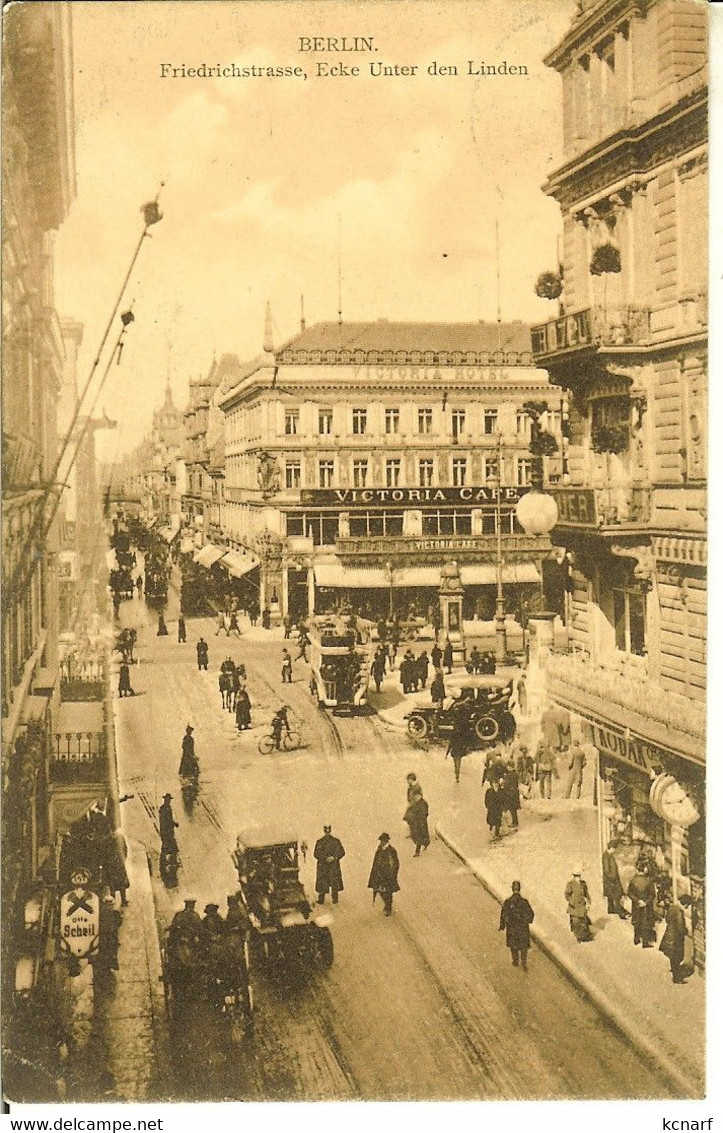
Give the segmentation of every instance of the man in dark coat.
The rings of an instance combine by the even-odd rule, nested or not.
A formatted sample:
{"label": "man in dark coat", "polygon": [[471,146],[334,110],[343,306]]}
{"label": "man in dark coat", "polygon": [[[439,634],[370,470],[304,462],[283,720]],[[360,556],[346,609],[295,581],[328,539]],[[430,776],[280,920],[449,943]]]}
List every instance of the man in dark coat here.
{"label": "man in dark coat", "polygon": [[421,849],[425,849],[429,846],[430,840],[428,824],[429,807],[421,792],[411,799],[404,816],[404,821],[408,824],[411,837],[415,844],[415,857],[420,856]]}
{"label": "man in dark coat", "polygon": [[493,779],[485,794],[485,801],[487,824],[494,840],[499,839],[503,810],[501,783],[501,779]]}
{"label": "man in dark coat", "polygon": [[685,893],[676,901],[671,902],[666,911],[666,928],[659,946],[660,950],[668,957],[673,983],[680,984],[684,983],[690,971],[686,972],[683,966],[686,939],[689,935],[686,922],[684,910],[692,904],[692,898]]}
{"label": "man in dark coat", "polygon": [[174,819],[171,802],[173,796],[167,792],[163,797],[163,801],[159,808],[158,814],[159,822],[159,830],[161,842],[161,849],[162,853],[173,854],[179,853],[175,834],[178,824]]}
{"label": "man in dark coat", "polygon": [[413,666],[414,664],[413,659],[406,653],[399,665],[400,680],[404,694],[409,694],[412,690]]}
{"label": "man in dark coat", "polygon": [[446,755],[451,757],[454,766],[455,780],[459,784],[462,759],[468,754],[468,720],[462,717],[458,717],[455,722],[450,738]]}
{"label": "man in dark coat", "polygon": [[529,927],[534,919],[534,913],[528,901],[521,896],[521,883],[515,880],[512,884],[512,896],[508,897],[502,904],[499,927],[499,931],[506,930],[506,943],[511,953],[513,966],[521,966],[523,970],[527,971],[527,954],[530,947],[530,934]]}
{"label": "man in dark coat", "polygon": [[518,828],[518,812],[520,808],[519,778],[514,765],[514,761],[510,759],[505,768],[504,776],[502,780],[502,804],[503,810],[509,813],[512,827]]}
{"label": "man in dark coat", "polygon": [[655,903],[656,889],[654,879],[644,873],[636,866],[636,872],[629,883],[627,894],[631,898],[632,910],[632,922],[634,933],[634,945],[642,943],[643,948],[648,948],[653,946],[656,934],[655,927]]}
{"label": "man in dark coat", "polygon": [[119,678],[118,693],[119,697],[134,696],[134,691],[131,685],[129,665],[125,661],[121,663],[119,670]]}
{"label": "man in dark coat", "polygon": [[418,680],[421,688],[425,688],[428,677],[429,669],[429,657],[426,650],[422,650],[418,656],[416,663]]}
{"label": "man in dark coat", "polygon": [[372,888],[374,899],[378,892],[382,897],[384,905],[384,914],[388,916],[392,913],[393,894],[400,889],[398,882],[399,860],[397,852],[391,844],[389,835],[383,832],[379,838],[379,844],[374,857],[367,888]]}
{"label": "man in dark coat", "polygon": [[602,855],[603,896],[607,899],[608,913],[617,915],[622,919],[627,919],[628,915],[620,903],[624,892],[620,878],[618,866],[613,850],[613,845],[611,841]]}
{"label": "man in dark coat", "polygon": [[441,668],[436,668],[434,678],[430,687],[430,692],[432,704],[436,706],[441,706],[444,700],[445,694],[444,676]]}
{"label": "man in dark coat", "polygon": [[435,644],[430,653],[431,662],[434,669],[439,669],[440,667],[443,655],[442,651],[438,644]]}
{"label": "man in dark coat", "polygon": [[249,695],[244,686],[241,686],[236,694],[235,715],[236,725],[239,731],[249,729],[251,725],[251,704]]}
{"label": "man in dark coat", "polygon": [[181,614],[178,619],[177,631],[178,641],[180,643],[186,643],[186,625],[184,616]]}
{"label": "man in dark coat", "polygon": [[180,777],[193,779],[198,777],[199,771],[199,766],[197,758],[195,754],[195,742],[193,736],[194,729],[191,725],[187,725],[185,734],[182,741],[182,755],[178,773]]}
{"label": "man in dark coat", "polygon": [[443,656],[443,664],[448,674],[451,674],[453,665],[453,651],[451,642],[448,638],[444,647]]}
{"label": "man in dark coat", "polygon": [[324,904],[326,893],[331,891],[332,903],[338,903],[338,893],[344,889],[340,863],[345,854],[345,850],[340,840],[331,834],[331,826],[325,824],[323,836],[317,840],[314,849],[314,857],[317,863],[316,874],[316,890],[319,904]]}
{"label": "man in dark coat", "polygon": [[196,646],[198,670],[208,670],[208,645],[203,638],[200,638]]}
{"label": "man in dark coat", "polygon": [[377,693],[381,692],[381,687],[386,667],[386,654],[381,649],[377,649],[376,653],[372,662],[371,669],[371,674],[376,686]]}
{"label": "man in dark coat", "polygon": [[168,636],[168,630],[163,617],[163,613],[159,613],[158,619],[157,636]]}

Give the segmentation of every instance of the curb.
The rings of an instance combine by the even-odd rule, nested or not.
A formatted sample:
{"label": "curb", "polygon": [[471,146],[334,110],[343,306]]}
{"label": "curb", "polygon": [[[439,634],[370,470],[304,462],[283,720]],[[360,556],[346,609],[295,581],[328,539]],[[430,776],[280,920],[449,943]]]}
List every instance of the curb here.
{"label": "curb", "polygon": [[[648,1038],[634,1029],[623,1012],[587,975],[573,969],[566,954],[543,930],[533,923],[530,927],[530,934],[542,950],[569,979],[578,986],[598,1009],[632,1045],[657,1066],[681,1094],[683,1099],[696,1099],[700,1098],[692,1090],[690,1082],[682,1073],[674,1061]],[[502,904],[504,897],[498,887],[467,859],[454,842],[437,824],[434,831],[440,839],[470,870],[476,878],[498,903]]]}
{"label": "curb", "polygon": [[155,915],[155,907],[146,847],[138,841],[129,840],[129,864],[132,868],[134,899],[142,914],[144,946],[147,968],[148,992],[153,1029],[155,1052],[155,1078],[162,1083],[167,1080],[167,1055],[165,1005],[162,981],[162,961]]}

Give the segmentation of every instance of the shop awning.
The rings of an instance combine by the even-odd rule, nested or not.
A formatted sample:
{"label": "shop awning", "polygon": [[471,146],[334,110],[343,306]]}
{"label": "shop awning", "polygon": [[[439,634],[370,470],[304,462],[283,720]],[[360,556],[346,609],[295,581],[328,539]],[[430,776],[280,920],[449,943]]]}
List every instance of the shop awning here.
{"label": "shop awning", "polygon": [[[488,564],[460,565],[460,578],[463,586],[495,585],[497,580],[497,570],[495,564]],[[540,577],[536,566],[532,563],[521,563],[519,564],[503,564],[502,573],[502,580],[504,584],[539,583]]]}
{"label": "shop awning", "polygon": [[440,583],[440,567],[411,567],[394,569],[391,573],[383,568],[349,568],[340,563],[328,563],[314,565],[314,573],[316,584],[322,587],[360,589],[385,589],[403,587],[431,587],[438,588]]}
{"label": "shop awning", "polygon": [[170,525],[161,529],[159,533],[164,540],[170,544],[174,540],[180,529],[180,517],[173,516]]}
{"label": "shop awning", "polygon": [[226,548],[220,548],[213,544],[207,543],[198,551],[194,554],[194,561],[203,567],[208,569],[222,558],[226,552]]}
{"label": "shop awning", "polygon": [[260,564],[260,560],[249,551],[228,551],[221,560],[221,565],[225,567],[232,576],[240,578],[248,573]]}

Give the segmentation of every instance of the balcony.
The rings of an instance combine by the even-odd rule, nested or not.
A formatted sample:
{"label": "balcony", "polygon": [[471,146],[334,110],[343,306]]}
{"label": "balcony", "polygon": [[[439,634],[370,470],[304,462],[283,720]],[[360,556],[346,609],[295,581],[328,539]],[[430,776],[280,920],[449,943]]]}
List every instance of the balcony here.
{"label": "balcony", "polygon": [[558,527],[604,530],[609,528],[618,533],[623,529],[641,529],[649,525],[651,518],[651,490],[647,488],[622,486],[610,486],[602,488],[580,488],[570,487],[549,489],[557,504],[559,514]]}
{"label": "balcony", "polygon": [[61,703],[57,731],[51,735],[50,750],[50,782],[53,787],[72,786],[79,784],[105,784],[108,779],[106,734],[104,725],[103,704],[96,702],[84,701]]}
{"label": "balcony", "polygon": [[[547,691],[554,701],[590,720],[609,725],[666,751],[675,751],[699,763],[705,761],[705,706],[655,684],[644,676],[644,660],[621,654],[614,655],[610,664],[603,665],[592,661],[585,655],[551,655],[547,662]],[[642,665],[626,664],[640,660]]]}
{"label": "balcony", "polygon": [[102,701],[104,697],[106,684],[106,668],[104,658],[84,661],[78,659],[75,655],[71,655],[61,662],[60,669],[60,686],[61,700],[65,702]]}
{"label": "balcony", "polygon": [[533,358],[537,365],[556,359],[562,359],[574,353],[588,350],[624,348],[644,344],[649,340],[650,310],[629,306],[602,309],[597,306],[566,315],[531,328]]}
{"label": "balcony", "polygon": [[[383,558],[386,562],[389,556],[423,554],[438,558],[445,557],[451,552],[463,560],[468,557],[477,559],[481,554],[494,561],[497,553],[497,539],[495,535],[453,535],[388,536],[339,537],[336,543],[336,551],[342,559],[347,558],[364,562],[373,557]],[[549,550],[550,544],[548,537],[538,537],[522,534],[502,535],[503,557],[516,556],[538,558]]]}

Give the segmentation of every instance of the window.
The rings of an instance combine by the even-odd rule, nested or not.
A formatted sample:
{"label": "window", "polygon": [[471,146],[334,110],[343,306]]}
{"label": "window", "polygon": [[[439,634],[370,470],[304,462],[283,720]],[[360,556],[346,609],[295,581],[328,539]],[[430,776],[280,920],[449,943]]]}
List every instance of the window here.
{"label": "window", "polygon": [[400,416],[400,412],[398,408],[389,408],[385,410],[385,432],[388,434],[396,434],[399,432]]}
{"label": "window", "polygon": [[331,435],[333,426],[333,411],[330,409],[319,410],[318,419],[318,431],[320,435]]}
{"label": "window", "polygon": [[386,487],[398,487],[400,482],[401,460],[395,458],[386,460]]}
{"label": "window", "polygon": [[286,410],[285,415],[285,435],[297,435],[299,432],[299,410]]}
{"label": "window", "polygon": [[499,463],[496,456],[482,457],[482,482],[486,485],[488,480],[493,477],[498,479]]}
{"label": "window", "polygon": [[311,539],[315,546],[330,546],[335,544],[338,536],[338,512],[323,512],[307,513],[294,511],[286,514],[286,532],[288,536],[300,536]]}
{"label": "window", "polygon": [[517,486],[529,486],[531,482],[532,460],[528,458],[518,458],[516,467],[517,477]]}
{"label": "window", "polygon": [[350,536],[355,537],[380,536],[401,536],[403,529],[403,511],[385,511],[383,512],[353,512],[350,516],[349,524]]}
{"label": "window", "polygon": [[464,487],[467,481],[467,458],[454,458],[452,461],[452,482],[454,487]]}
{"label": "window", "polygon": [[328,488],[333,486],[334,474],[334,460],[321,460],[319,463],[319,486],[322,488]]}
{"label": "window", "polygon": [[497,423],[498,415],[497,410],[491,409],[485,409],[483,415],[483,430],[485,435],[491,435],[497,431]]}
{"label": "window", "polygon": [[367,486],[368,464],[368,459],[359,459],[353,461],[353,486],[356,488],[363,488]]}
{"label": "window", "polygon": [[432,433],[432,426],[433,416],[431,407],[423,407],[418,410],[418,433],[428,435]]}
{"label": "window", "polygon": [[613,593],[613,609],[615,629],[616,649],[641,656],[645,654],[645,599],[642,590],[636,586],[614,588]]}
{"label": "window", "polygon": [[354,435],[364,435],[367,431],[367,412],[365,409],[357,408],[352,410],[352,431]]}
{"label": "window", "polygon": [[300,488],[301,482],[301,465],[300,461],[287,461],[285,463],[285,484],[287,489],[296,489]]}
{"label": "window", "polygon": [[421,487],[428,487],[432,486],[434,474],[434,458],[421,458],[419,461],[419,473],[418,482]]}
{"label": "window", "polygon": [[454,409],[451,414],[452,434],[453,438],[458,438],[464,431],[465,427],[466,413],[464,409]]}
{"label": "window", "polygon": [[423,535],[471,535],[471,511],[449,511],[424,511],[423,516]]}
{"label": "window", "polygon": [[531,425],[532,423],[530,418],[525,412],[518,412],[516,415],[516,429],[518,436],[528,440],[531,435]]}

